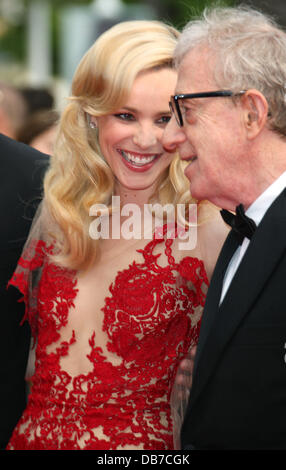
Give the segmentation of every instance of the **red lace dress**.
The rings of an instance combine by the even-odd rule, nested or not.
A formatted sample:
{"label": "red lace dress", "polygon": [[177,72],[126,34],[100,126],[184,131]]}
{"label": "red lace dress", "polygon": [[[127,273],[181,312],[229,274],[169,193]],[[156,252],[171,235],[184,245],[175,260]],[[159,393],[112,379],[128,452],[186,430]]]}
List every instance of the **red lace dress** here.
{"label": "red lace dress", "polygon": [[[77,340],[77,331],[72,330],[69,338],[62,334],[68,324],[71,311],[78,293],[76,273],[52,264],[47,256],[49,249],[42,240],[37,243],[35,256],[28,261],[21,257],[19,267],[10,282],[21,290],[28,306],[28,285],[24,272],[28,269],[34,273],[40,269],[41,275],[37,288],[35,305],[30,303],[26,311],[36,343],[36,354],[35,371],[31,379],[32,385],[27,407],[16,427],[8,445],[7,450],[116,449],[173,449],[170,403],[170,394],[178,363],[186,354],[190,346],[197,342],[201,312],[208,282],[202,260],[185,256],[177,265],[171,251],[173,240],[153,239],[140,251],[141,262],[132,262],[127,269],[119,272],[110,287],[102,312],[102,332],[106,337],[106,349],[97,343],[97,331],[91,331],[87,334],[89,371],[72,376],[63,366],[63,360],[68,356]],[[158,243],[163,248],[167,261],[164,267],[157,263],[159,255],[153,252]],[[118,362],[110,360],[109,355],[116,357]]]}

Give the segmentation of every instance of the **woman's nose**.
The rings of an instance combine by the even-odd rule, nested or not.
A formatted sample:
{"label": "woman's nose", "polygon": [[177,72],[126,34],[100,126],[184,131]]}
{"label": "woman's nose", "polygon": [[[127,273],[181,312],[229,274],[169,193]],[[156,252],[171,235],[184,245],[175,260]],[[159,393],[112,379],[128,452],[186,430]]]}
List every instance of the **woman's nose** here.
{"label": "woman's nose", "polygon": [[133,139],[134,143],[143,149],[147,149],[152,146],[153,146],[157,143],[158,139],[157,133],[156,133],[155,129],[151,126],[138,126],[138,128],[135,133]]}

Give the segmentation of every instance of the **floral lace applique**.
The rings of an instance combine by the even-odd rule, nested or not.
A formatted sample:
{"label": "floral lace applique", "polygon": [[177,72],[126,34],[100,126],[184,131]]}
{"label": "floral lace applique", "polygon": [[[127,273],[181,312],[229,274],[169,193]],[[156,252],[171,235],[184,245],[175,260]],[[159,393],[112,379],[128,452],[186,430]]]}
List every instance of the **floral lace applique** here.
{"label": "floral lace applique", "polygon": [[[20,271],[13,276],[11,283],[19,288],[28,303],[28,285],[24,270],[41,269],[41,276],[37,291],[38,302],[32,310],[28,307],[26,315],[37,337],[35,374],[32,378],[32,387],[27,407],[11,438],[8,449],[148,449],[157,450],[172,449],[172,422],[170,410],[170,393],[178,364],[187,353],[189,347],[197,342],[202,308],[205,300],[205,292],[208,282],[202,260],[186,256],[181,262],[176,263],[171,250],[173,240],[154,239],[142,250],[138,250],[142,255],[142,263],[133,262],[128,268],[119,272],[109,289],[110,293],[102,309],[104,315],[103,330],[107,335],[107,350],[121,359],[118,365],[111,363],[96,342],[96,332],[91,332],[87,357],[92,365],[91,372],[72,377],[61,367],[60,359],[69,354],[71,345],[77,342],[75,330],[69,339],[61,339],[61,329],[68,324],[70,309],[77,295],[77,285],[75,273],[59,267],[49,262],[46,255],[51,249],[42,242],[38,242],[34,257],[28,262],[23,258],[19,261]],[[164,268],[157,263],[160,254],[153,254],[157,245],[164,246],[168,262]],[[58,344],[52,353],[48,347],[54,343]]]}

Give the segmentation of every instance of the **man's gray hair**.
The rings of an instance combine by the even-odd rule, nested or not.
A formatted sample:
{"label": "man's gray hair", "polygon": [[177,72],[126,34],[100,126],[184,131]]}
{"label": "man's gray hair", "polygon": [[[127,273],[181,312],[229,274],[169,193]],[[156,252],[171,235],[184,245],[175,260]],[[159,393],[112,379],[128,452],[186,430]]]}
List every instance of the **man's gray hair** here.
{"label": "man's gray hair", "polygon": [[236,92],[253,88],[259,90],[267,100],[270,114],[269,127],[286,137],[286,33],[275,22],[272,18],[251,8],[245,7],[230,8],[216,8],[204,10],[202,18],[191,21],[185,26],[175,51],[175,61],[177,68],[183,59],[192,49],[200,47],[209,49],[210,57],[215,57],[214,79],[219,89],[229,89]]}

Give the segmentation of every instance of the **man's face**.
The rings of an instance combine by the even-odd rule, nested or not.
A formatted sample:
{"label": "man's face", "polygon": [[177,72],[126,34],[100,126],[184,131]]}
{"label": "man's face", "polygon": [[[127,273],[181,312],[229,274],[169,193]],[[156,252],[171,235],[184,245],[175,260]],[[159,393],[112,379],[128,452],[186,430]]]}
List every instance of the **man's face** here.
{"label": "man's face", "polygon": [[[190,181],[190,187],[192,195],[199,200],[207,199],[219,206],[229,208],[233,207],[237,201],[231,201],[233,193],[239,193],[240,178],[242,174],[242,160],[247,145],[244,130],[241,106],[239,102],[236,106],[230,97],[186,99],[180,101],[180,107],[182,112],[184,125],[180,129],[173,115],[165,131],[163,141],[165,148],[173,152],[175,147],[179,152],[181,159],[190,162],[184,172]],[[198,50],[194,49],[185,56],[180,66],[175,93],[195,93],[220,90],[213,77],[213,62],[207,50]]]}

